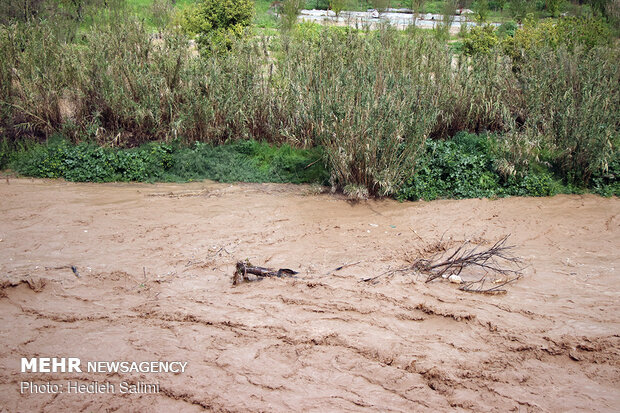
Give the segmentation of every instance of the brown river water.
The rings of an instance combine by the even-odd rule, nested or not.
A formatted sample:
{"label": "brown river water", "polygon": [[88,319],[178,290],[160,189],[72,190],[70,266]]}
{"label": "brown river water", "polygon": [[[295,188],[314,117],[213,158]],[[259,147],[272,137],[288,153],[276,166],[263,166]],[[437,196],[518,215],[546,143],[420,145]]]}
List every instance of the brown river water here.
{"label": "brown river water", "polygon": [[[114,411],[277,411],[400,411],[549,411],[620,411],[620,200],[591,195],[399,203],[388,199],[353,203],[333,194],[312,194],[308,187],[270,184],[76,184],[58,180],[2,179],[0,187],[0,412]],[[514,254],[523,259],[523,276],[501,295],[468,294],[449,282],[426,283],[420,274],[398,273],[373,284],[359,281],[402,266],[435,250],[440,239],[455,245],[469,239],[486,246],[509,233]],[[83,361],[187,361],[183,373],[20,372],[21,357],[76,357]],[[252,264],[300,271],[296,278],[273,278],[231,286],[236,260],[249,260]],[[116,385],[115,393],[20,393],[23,381],[45,384],[108,382]],[[157,383],[157,393],[119,393],[120,382]]]}

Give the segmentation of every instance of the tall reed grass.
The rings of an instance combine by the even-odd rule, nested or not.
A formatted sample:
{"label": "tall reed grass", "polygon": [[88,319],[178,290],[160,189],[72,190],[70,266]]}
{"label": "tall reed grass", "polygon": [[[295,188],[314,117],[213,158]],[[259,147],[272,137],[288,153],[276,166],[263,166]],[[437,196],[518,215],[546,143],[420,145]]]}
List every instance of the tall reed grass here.
{"label": "tall reed grass", "polygon": [[288,36],[284,48],[278,39],[253,38],[236,43],[229,54],[200,57],[182,34],[168,30],[155,40],[145,25],[127,16],[93,26],[70,44],[57,36],[50,21],[0,26],[0,133],[12,140],[61,132],[76,141],[91,140],[101,145],[134,146],[152,140],[219,143],[239,139],[254,139],[303,147],[324,146],[334,186],[376,195],[394,194],[411,173],[427,138],[447,139],[459,130],[499,132],[503,137],[504,170],[508,175],[528,166],[529,160],[544,150],[561,173],[577,182],[585,182],[595,170],[603,169],[618,150],[620,93],[618,48],[568,51],[543,49],[514,68],[509,58],[498,51],[474,58],[457,55],[443,42],[417,29],[406,33],[386,29],[371,33],[348,30],[324,30],[319,37]]}

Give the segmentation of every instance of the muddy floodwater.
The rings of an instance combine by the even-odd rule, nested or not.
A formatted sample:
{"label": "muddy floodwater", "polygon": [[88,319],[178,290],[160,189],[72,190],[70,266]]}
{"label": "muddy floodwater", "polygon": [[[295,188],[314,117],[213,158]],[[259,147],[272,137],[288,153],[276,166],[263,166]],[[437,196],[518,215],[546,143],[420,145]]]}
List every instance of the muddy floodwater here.
{"label": "muddy floodwater", "polygon": [[[80,184],[42,180],[0,180],[0,412],[112,411],[137,412],[248,411],[382,411],[534,411],[620,411],[620,201],[591,195],[400,203],[389,200],[352,203],[331,194],[313,194],[309,187],[266,184]],[[361,281],[436,252],[438,240],[454,245],[467,240],[486,246],[509,233],[514,254],[523,259],[523,277],[500,296],[466,293],[450,282],[425,283],[422,276],[407,272],[380,278],[376,284]],[[187,363],[183,371],[141,371],[21,372],[20,359],[40,357],[71,357],[86,362],[154,361]],[[231,286],[237,260],[247,260],[253,264],[299,271],[296,277],[269,278]]]}

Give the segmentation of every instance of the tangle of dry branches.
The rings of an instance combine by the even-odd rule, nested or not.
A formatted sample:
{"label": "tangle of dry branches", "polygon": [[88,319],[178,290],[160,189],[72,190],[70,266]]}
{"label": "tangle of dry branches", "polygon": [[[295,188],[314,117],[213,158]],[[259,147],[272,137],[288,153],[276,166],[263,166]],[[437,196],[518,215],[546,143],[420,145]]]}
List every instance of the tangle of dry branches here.
{"label": "tangle of dry branches", "polygon": [[[510,253],[514,246],[507,245],[508,234],[487,248],[478,245],[472,245],[469,240],[465,241],[455,249],[435,255],[429,258],[419,258],[408,266],[388,271],[377,276],[362,280],[368,282],[375,282],[379,277],[392,276],[397,273],[417,272],[426,275],[426,283],[439,279],[452,279],[461,284],[460,290],[469,292],[494,294],[507,292],[503,287],[521,278],[521,260]],[[477,268],[485,272],[480,278],[473,281],[462,281],[460,275],[465,268]]]}
{"label": "tangle of dry branches", "polygon": [[481,268],[487,272],[492,272],[503,275],[516,274],[518,271],[507,268],[501,266],[501,262],[515,264],[519,264],[522,260],[509,254],[514,247],[505,245],[509,235],[506,235],[490,247],[485,249],[480,249],[479,245],[469,248],[470,241],[465,241],[457,248],[452,253],[448,258],[437,260],[432,258],[429,260],[421,259],[413,263],[418,269],[428,274],[427,283],[441,277],[452,275],[460,275],[464,268],[470,266],[476,266]]}

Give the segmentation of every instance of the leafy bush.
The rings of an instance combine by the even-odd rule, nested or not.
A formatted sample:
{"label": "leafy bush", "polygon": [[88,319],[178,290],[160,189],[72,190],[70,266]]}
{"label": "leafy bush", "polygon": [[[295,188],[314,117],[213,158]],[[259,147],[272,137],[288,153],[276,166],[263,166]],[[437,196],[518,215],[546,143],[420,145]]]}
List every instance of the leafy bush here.
{"label": "leafy bush", "polygon": [[562,186],[553,176],[550,172],[545,171],[545,172],[527,174],[523,178],[518,180],[514,179],[510,179],[506,184],[506,189],[504,189],[503,193],[508,195],[523,196],[551,196],[561,192],[565,192],[565,190]]}
{"label": "leafy bush", "polygon": [[545,9],[550,15],[554,17],[558,17],[563,0],[545,0]]}
{"label": "leafy bush", "polygon": [[484,23],[487,21],[490,10],[489,0],[476,0],[473,6],[475,14],[475,20],[480,23]]}
{"label": "leafy bush", "polygon": [[150,143],[134,149],[120,149],[105,148],[88,143],[74,145],[61,138],[52,138],[48,144],[34,144],[24,150],[13,152],[10,165],[16,171],[27,176],[51,178],[64,178],[70,181],[107,182],[114,181],[181,181],[207,179],[229,182],[239,181],[258,182],[327,183],[328,174],[322,161],[323,154],[320,148],[305,150],[294,149],[287,145],[278,147],[254,141],[244,141],[219,146],[197,143],[191,148],[161,143]]}
{"label": "leafy bush", "polygon": [[499,38],[512,37],[514,37],[515,34],[518,29],[518,25],[514,22],[513,21],[509,21],[509,22],[502,23],[497,29],[497,34]]}
{"label": "leafy bush", "polygon": [[512,176],[505,181],[495,168],[496,162],[493,146],[494,137],[461,133],[449,141],[427,140],[426,150],[419,162],[415,172],[397,194],[399,200],[431,200],[439,198],[467,198],[515,195],[522,196],[548,196],[561,191],[561,186],[549,171],[543,170],[536,172],[530,171],[523,177]]}
{"label": "leafy bush", "polygon": [[8,168],[9,164],[13,162],[16,156],[16,152],[13,144],[5,137],[0,140],[0,170]]}
{"label": "leafy bush", "polygon": [[170,176],[193,180],[205,178],[224,182],[242,181],[247,182],[266,182],[313,183],[326,184],[329,176],[322,161],[323,154],[321,148],[316,148],[305,150],[294,149],[288,145],[278,147],[255,141],[242,141],[234,143],[216,146],[196,142],[194,148],[180,150],[175,153],[174,164],[170,172]]}
{"label": "leafy bush", "polygon": [[492,10],[499,11],[503,10],[507,3],[507,0],[490,0],[489,3],[489,8]]}
{"label": "leafy bush", "polygon": [[489,25],[484,26],[476,26],[471,28],[463,41],[462,51],[465,55],[470,56],[481,54],[489,54],[494,47],[500,42],[494,27]]}
{"label": "leafy bush", "polygon": [[597,170],[592,176],[590,186],[594,192],[603,196],[620,196],[620,151],[616,150],[610,161],[608,162],[608,166],[606,170]]}
{"label": "leafy bush", "polygon": [[528,14],[531,10],[532,4],[531,0],[511,0],[509,4],[509,9],[510,13],[515,20],[519,23],[523,22]]}
{"label": "leafy bush", "polygon": [[571,51],[578,47],[592,48],[598,46],[608,45],[612,38],[611,30],[605,21],[599,18],[586,18],[566,17],[556,21],[548,20],[537,22],[532,19],[527,19],[522,29],[516,31],[513,37],[509,37],[504,40],[504,51],[517,62],[521,61],[527,56],[534,54],[542,48],[549,47],[555,49],[559,47],[564,47]]}
{"label": "leafy bush", "polygon": [[163,143],[157,143],[147,144],[140,148],[116,151],[109,148],[105,148],[89,143],[74,145],[61,138],[53,138],[48,145],[35,144],[15,157],[15,161],[10,166],[18,172],[28,176],[51,178],[57,178],[61,177],[71,181],[105,182],[116,181],[145,181],[162,179],[165,171],[172,167],[172,147]]}
{"label": "leafy bush", "polygon": [[219,52],[229,50],[237,39],[243,37],[252,21],[254,14],[254,3],[250,0],[201,0],[184,10],[182,18],[182,27],[189,33],[197,36],[197,41],[205,53]]}
{"label": "leafy bush", "polygon": [[315,0],[311,1],[307,1],[306,4],[306,8],[310,8],[320,10],[328,10],[330,7],[330,1],[328,0]]}
{"label": "leafy bush", "polygon": [[431,200],[439,198],[458,198],[487,197],[496,195],[498,186],[499,177],[493,173],[493,161],[489,155],[487,137],[479,138],[475,135],[461,134],[456,136],[454,140],[446,141],[428,140],[426,144],[426,150],[418,165],[416,171],[399,192],[397,198],[402,199],[415,200],[420,199]]}

